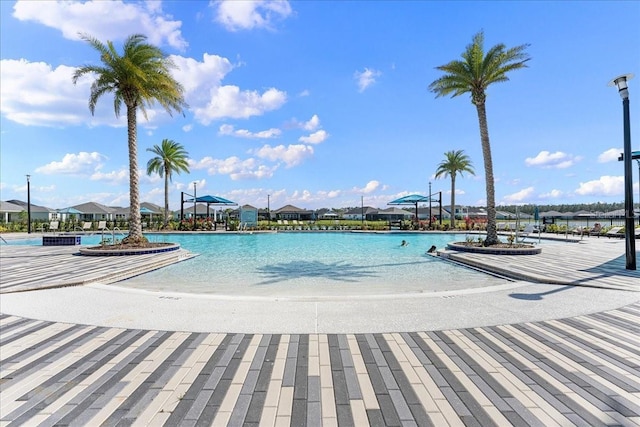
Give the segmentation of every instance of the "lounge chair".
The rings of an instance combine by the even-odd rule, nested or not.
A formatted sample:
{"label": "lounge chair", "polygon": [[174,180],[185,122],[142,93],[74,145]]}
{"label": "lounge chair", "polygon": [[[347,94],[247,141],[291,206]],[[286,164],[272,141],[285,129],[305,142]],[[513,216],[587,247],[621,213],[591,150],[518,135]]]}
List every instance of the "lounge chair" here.
{"label": "lounge chair", "polygon": [[605,235],[609,238],[612,237],[624,237],[624,234],[619,232],[621,231],[623,227],[613,227],[604,234]]}
{"label": "lounge chair", "polygon": [[84,232],[91,231],[93,226],[93,223],[89,221],[90,222],[83,222],[82,231]]}
{"label": "lounge chair", "polygon": [[601,234],[603,234],[603,230],[601,225],[600,223],[596,223],[593,228],[589,231],[589,235],[591,236],[595,236],[600,237]]}
{"label": "lounge chair", "polygon": [[46,231],[54,232],[59,230],[59,221],[52,221],[47,225],[48,224],[43,224],[43,225],[37,228],[37,231],[45,232]]}
{"label": "lounge chair", "polygon": [[524,231],[519,232],[520,242],[524,241],[530,234],[538,232],[537,231],[537,226],[534,224],[527,224],[523,230]]}
{"label": "lounge chair", "polygon": [[103,231],[105,230],[109,231],[109,230],[106,225],[106,221],[99,221],[97,228],[99,231]]}

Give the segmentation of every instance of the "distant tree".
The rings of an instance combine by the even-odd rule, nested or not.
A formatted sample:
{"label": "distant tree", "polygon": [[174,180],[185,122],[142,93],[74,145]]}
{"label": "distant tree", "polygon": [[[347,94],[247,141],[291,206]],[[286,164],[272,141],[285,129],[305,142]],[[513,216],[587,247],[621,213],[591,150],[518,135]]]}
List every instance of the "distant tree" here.
{"label": "distant tree", "polygon": [[153,153],[157,156],[150,159],[147,164],[147,174],[150,175],[157,172],[160,177],[164,177],[164,218],[163,225],[165,229],[168,225],[169,203],[169,183],[172,179],[173,172],[179,174],[183,172],[189,173],[188,163],[187,161],[188,153],[181,144],[169,139],[163,139],[160,146],[154,144],[153,148],[149,148],[146,150]]}
{"label": "distant tree", "polygon": [[486,97],[486,89],[493,83],[508,81],[507,72],[525,67],[530,58],[525,50],[529,45],[525,44],[513,48],[507,49],[504,44],[495,45],[485,53],[484,48],[484,35],[482,31],[474,35],[472,43],[468,45],[462,55],[462,60],[455,60],[436,68],[446,74],[431,83],[429,89],[439,97],[449,95],[453,97],[467,93],[471,93],[471,101],[476,107],[478,117],[484,163],[487,205],[487,237],[484,245],[491,245],[499,243],[496,224],[495,194],[493,168],[485,105]]}
{"label": "distant tree", "polygon": [[457,175],[463,176],[463,172],[467,172],[474,176],[475,174],[472,163],[468,156],[462,150],[444,152],[446,158],[439,164],[434,176],[437,178],[450,176],[451,180],[451,228],[455,228],[455,185]]}
{"label": "distant tree", "polygon": [[122,243],[140,244],[146,241],[142,233],[139,193],[139,184],[137,154],[137,110],[141,110],[146,119],[146,108],[158,102],[171,116],[173,110],[181,113],[186,105],[183,95],[184,89],[171,75],[169,70],[175,66],[160,49],[146,42],[146,36],[137,34],[128,37],[124,43],[122,56],[117,52],[112,42],[108,41],[106,45],[94,38],[87,35],[81,35],[82,39],[95,49],[99,54],[102,65],[85,65],[75,71],[72,78],[74,85],[83,76],[88,74],[94,76],[89,99],[89,109],[93,116],[98,101],[105,93],[112,93],[114,97],[114,109],[116,117],[119,117],[122,104],[126,105],[129,159],[130,199],[129,234]]}

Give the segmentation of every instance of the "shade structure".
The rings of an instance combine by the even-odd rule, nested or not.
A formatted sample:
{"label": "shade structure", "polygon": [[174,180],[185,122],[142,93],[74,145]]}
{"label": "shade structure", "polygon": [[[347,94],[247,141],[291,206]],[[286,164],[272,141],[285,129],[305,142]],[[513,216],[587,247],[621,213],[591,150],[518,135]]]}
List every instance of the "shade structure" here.
{"label": "shade structure", "polygon": [[[220,206],[224,205],[231,206],[237,206],[237,203],[229,200],[219,196],[204,195],[206,196],[195,197],[195,202],[193,198],[186,200],[186,202],[193,203],[206,203],[207,209],[207,217],[209,217],[209,205]],[[196,215],[195,208],[194,211],[194,219]]]}
{"label": "shade structure", "polygon": [[426,203],[430,201],[430,197],[416,194],[413,194],[399,198],[388,203],[388,205],[415,205],[415,209],[416,221],[418,221],[418,203]]}
{"label": "shade structure", "polygon": [[[207,196],[201,196],[196,198],[194,202],[199,202],[208,204],[208,205],[212,204],[219,205],[237,205],[237,203],[221,197],[217,196],[205,195]],[[194,199],[192,198],[185,201],[188,202],[193,203]]]}
{"label": "shade structure", "polygon": [[155,212],[145,207],[141,207],[140,209],[140,213],[143,214],[151,214],[155,213]]}

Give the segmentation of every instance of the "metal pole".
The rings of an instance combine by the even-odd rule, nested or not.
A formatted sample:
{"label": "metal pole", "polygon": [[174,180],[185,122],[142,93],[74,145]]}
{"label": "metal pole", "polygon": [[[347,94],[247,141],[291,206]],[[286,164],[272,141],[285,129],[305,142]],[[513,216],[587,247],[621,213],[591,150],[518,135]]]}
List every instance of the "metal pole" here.
{"label": "metal pole", "polygon": [[363,196],[361,196],[361,227],[363,231],[364,229],[364,207]]}
{"label": "metal pole", "polygon": [[28,231],[29,235],[32,231],[31,224],[31,213],[30,192],[30,175],[26,174],[27,180],[27,213]]}
{"label": "metal pole", "polygon": [[197,204],[196,206],[197,201],[196,190],[196,182],[193,183],[194,187],[194,213],[193,228],[194,232],[196,228],[196,212]]}
{"label": "metal pole", "polygon": [[626,250],[626,270],[636,270],[636,262],[635,239],[634,231],[635,227],[635,221],[633,199],[633,193],[632,166],[632,157],[630,135],[630,124],[629,101],[628,90],[620,93],[623,97],[624,144],[624,166],[625,188],[625,228]]}
{"label": "metal pole", "polygon": [[268,225],[270,229],[270,222],[271,218],[270,211],[270,196],[268,193],[268,204],[267,208],[268,218]]}
{"label": "metal pole", "polygon": [[638,173],[639,171],[638,178],[639,189],[638,194],[639,194],[638,205],[639,216],[638,221],[638,225],[640,225],[640,159],[636,159],[638,166]]}
{"label": "metal pole", "polygon": [[181,192],[181,204],[180,219],[181,224],[184,219],[184,192]]}
{"label": "metal pole", "polygon": [[431,193],[431,182],[429,182],[429,220],[428,225],[429,223],[429,229],[431,229],[432,223],[432,212]]}
{"label": "metal pole", "polygon": [[442,224],[443,219],[442,216],[442,203],[441,199],[442,195],[442,191],[440,191],[439,194],[439,208],[440,219],[439,221],[441,226]]}

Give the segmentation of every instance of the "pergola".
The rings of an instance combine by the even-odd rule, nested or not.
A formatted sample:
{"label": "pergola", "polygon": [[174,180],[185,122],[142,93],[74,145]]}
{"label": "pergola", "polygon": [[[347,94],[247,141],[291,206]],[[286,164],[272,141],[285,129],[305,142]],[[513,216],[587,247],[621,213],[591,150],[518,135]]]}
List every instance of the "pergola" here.
{"label": "pergola", "polygon": [[[429,203],[429,207],[431,208],[431,203],[432,199],[430,196],[426,196],[415,194],[399,198],[388,203],[388,205],[415,205],[416,222],[418,222],[418,203]],[[442,221],[442,211],[441,200],[438,200],[440,211],[440,221]],[[428,222],[431,224],[431,214]]]}
{"label": "pergola", "polygon": [[[207,209],[207,218],[209,215],[209,205],[220,206],[237,206],[237,203],[224,198],[219,196],[205,195],[207,196],[202,196],[185,200],[181,198],[181,221],[184,217],[184,210],[183,206],[185,202],[192,203],[206,203]],[[194,208],[194,219],[196,214],[195,207]]]}

